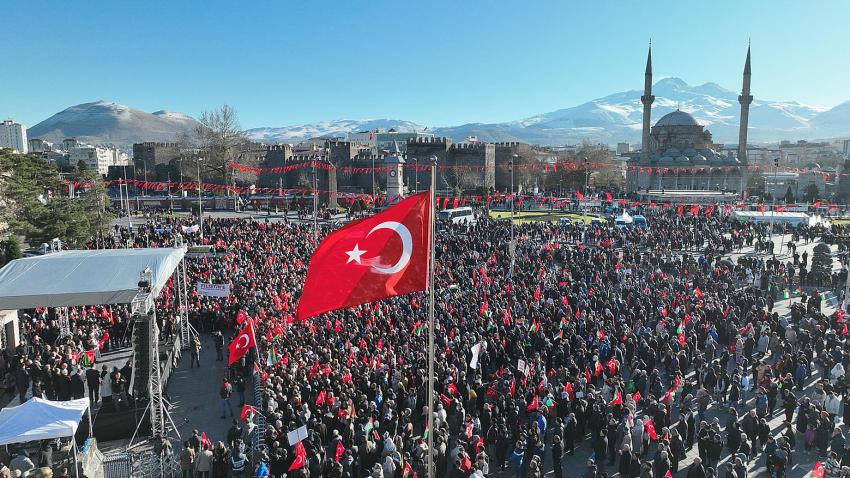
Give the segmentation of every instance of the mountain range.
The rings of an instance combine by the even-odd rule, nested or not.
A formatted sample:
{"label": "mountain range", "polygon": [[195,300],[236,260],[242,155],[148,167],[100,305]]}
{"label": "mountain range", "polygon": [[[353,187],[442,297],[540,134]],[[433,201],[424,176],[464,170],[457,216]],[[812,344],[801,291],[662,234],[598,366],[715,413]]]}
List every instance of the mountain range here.
{"label": "mountain range", "polygon": [[[265,143],[295,142],[316,137],[345,137],[350,132],[394,129],[398,131],[425,131],[459,141],[473,135],[484,141],[518,141],[546,145],[574,144],[585,140],[610,144],[621,142],[639,142],[641,133],[641,90],[629,90],[589,101],[579,105],[505,123],[472,123],[454,126],[434,127],[403,120],[389,119],[354,120],[346,119],[280,127],[265,127],[249,129],[247,133],[251,139]],[[147,113],[119,104],[100,101],[71,107],[30,128],[28,137],[59,141],[67,136],[93,143],[111,143],[125,148],[138,141],[170,141],[183,132],[190,132],[197,122],[185,114],[162,111]],[[794,101],[773,101],[760,98],[756,96],[750,108],[749,141],[755,143],[850,136],[850,101],[828,108],[807,105]],[[691,114],[713,134],[716,143],[736,143],[739,123],[739,106],[736,93],[713,83],[692,86],[677,78],[665,78],[654,84],[653,93],[656,98],[652,110],[652,124],[666,113],[679,109]]]}

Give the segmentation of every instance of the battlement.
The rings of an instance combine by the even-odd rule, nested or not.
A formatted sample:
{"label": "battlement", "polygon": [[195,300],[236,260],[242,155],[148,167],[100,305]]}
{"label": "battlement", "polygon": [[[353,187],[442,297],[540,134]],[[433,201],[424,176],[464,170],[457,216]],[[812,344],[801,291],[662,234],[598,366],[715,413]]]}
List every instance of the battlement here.
{"label": "battlement", "polygon": [[511,141],[509,142],[496,142],[492,143],[495,147],[500,148],[516,148],[525,145],[527,145],[527,143],[519,142],[515,141]]}
{"label": "battlement", "polygon": [[334,138],[336,139],[331,139],[327,140],[327,143],[328,147],[350,147],[354,144],[357,144],[350,141],[342,139]]}
{"label": "battlement", "polygon": [[446,137],[417,137],[408,139],[408,144],[442,144],[451,143],[451,139]]}
{"label": "battlement", "polygon": [[291,149],[291,146],[288,144],[277,144],[273,145],[266,145],[266,150],[269,151],[285,151]]}
{"label": "battlement", "polygon": [[179,147],[179,144],[174,142],[144,142],[140,143],[136,143],[133,145],[139,145],[147,147]]}
{"label": "battlement", "polygon": [[452,150],[484,150],[488,148],[488,143],[480,142],[476,142],[474,143],[456,143],[451,145],[450,148]]}

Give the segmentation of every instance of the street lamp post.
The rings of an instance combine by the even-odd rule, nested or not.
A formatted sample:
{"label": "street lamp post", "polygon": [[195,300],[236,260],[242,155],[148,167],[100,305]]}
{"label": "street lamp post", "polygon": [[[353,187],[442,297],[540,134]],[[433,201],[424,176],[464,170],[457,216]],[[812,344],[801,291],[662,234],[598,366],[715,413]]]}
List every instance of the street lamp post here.
{"label": "street lamp post", "polygon": [[514,193],[514,165],[519,156],[515,153],[511,158],[509,162],[511,189],[511,219],[510,223],[511,233],[511,240],[509,245],[509,249],[511,261],[510,265],[509,276],[512,282],[513,276],[513,271],[515,260],[515,247],[516,249],[514,225],[515,205],[516,197]]}
{"label": "street lamp post", "polygon": [[773,254],[773,240],[772,236],[774,232],[775,212],[776,205],[777,179],[778,170],[779,162],[779,157],[774,158],[774,179],[773,186],[772,203],[770,226],[769,240],[771,241],[771,254]]}
{"label": "street lamp post", "polygon": [[203,205],[202,186],[202,182],[200,174],[200,163],[204,158],[198,157],[196,162],[197,168],[198,195],[199,215],[199,219],[200,237],[203,241],[204,234],[203,221]]}
{"label": "street lamp post", "polygon": [[126,206],[128,225],[128,231],[131,237],[133,236],[132,227],[131,215],[130,211],[129,190],[127,180],[126,170],[126,166],[122,167],[123,171],[124,181],[125,194]]}
{"label": "street lamp post", "polygon": [[[588,227],[587,222],[587,202],[586,198],[582,198],[584,199],[582,207],[583,236],[582,242],[585,244],[587,243],[587,231]],[[588,162],[587,157],[583,157],[583,165],[585,174],[585,178],[584,195],[586,196],[588,192],[589,182],[589,175]]]}
{"label": "street lamp post", "polygon": [[414,187],[415,193],[418,193],[418,158],[413,158],[414,162],[414,176],[415,174]]}
{"label": "street lamp post", "polygon": [[[313,226],[314,246],[317,245],[318,239],[317,218],[318,202],[317,173],[316,164],[318,160],[321,156],[317,156],[313,161]],[[374,175],[374,169],[373,171],[373,177]]]}

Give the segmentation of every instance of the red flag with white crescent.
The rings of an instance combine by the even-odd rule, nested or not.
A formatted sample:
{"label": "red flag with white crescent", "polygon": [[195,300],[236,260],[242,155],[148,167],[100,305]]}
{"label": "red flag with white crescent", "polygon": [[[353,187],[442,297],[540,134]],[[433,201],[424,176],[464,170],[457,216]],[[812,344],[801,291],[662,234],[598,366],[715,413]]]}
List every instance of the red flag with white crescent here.
{"label": "red flag with white crescent", "polygon": [[304,467],[306,464],[306,451],[301,441],[296,444],[294,455],[295,455],[293,462],[287,471],[292,471]]}
{"label": "red flag with white crescent", "polygon": [[229,352],[229,365],[231,365],[246,355],[250,349],[256,345],[253,327],[249,318],[248,322],[234,339],[228,346]]}
{"label": "red flag with white crescent", "polygon": [[352,222],[327,236],[313,253],[296,316],[298,321],[330,311],[350,307],[416,291],[425,290],[427,286],[431,217],[430,192],[424,192],[410,197],[376,215]]}

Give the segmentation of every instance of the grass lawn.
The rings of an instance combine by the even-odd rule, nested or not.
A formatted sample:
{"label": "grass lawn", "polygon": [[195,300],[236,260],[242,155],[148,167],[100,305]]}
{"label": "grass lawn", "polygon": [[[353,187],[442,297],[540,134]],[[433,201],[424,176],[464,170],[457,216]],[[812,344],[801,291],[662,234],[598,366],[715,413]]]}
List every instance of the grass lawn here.
{"label": "grass lawn", "polygon": [[[521,211],[514,214],[514,220],[516,223],[539,222],[554,222],[564,217],[571,219],[574,223],[582,221],[582,214],[570,212],[548,211]],[[490,216],[497,219],[510,219],[511,215],[510,211],[490,211]],[[592,219],[599,217],[592,214],[587,214],[587,220],[588,224]]]}
{"label": "grass lawn", "polygon": [[831,223],[837,225],[850,225],[850,218],[840,218],[838,219],[833,219],[832,218]]}

